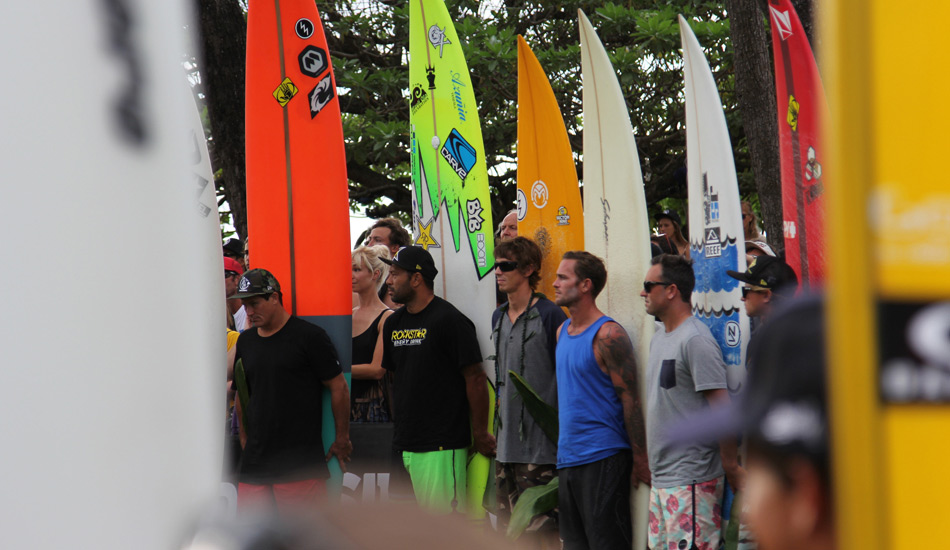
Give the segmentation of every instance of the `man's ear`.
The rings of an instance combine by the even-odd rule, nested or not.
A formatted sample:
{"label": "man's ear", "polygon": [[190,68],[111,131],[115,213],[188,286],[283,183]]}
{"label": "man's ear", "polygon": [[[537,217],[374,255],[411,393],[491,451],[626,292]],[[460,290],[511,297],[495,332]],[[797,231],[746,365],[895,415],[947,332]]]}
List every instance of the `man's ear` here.
{"label": "man's ear", "polygon": [[591,280],[588,278],[580,282],[579,286],[579,290],[583,291],[588,293],[592,291],[593,284]]}
{"label": "man's ear", "polygon": [[664,291],[668,294],[668,299],[672,300],[674,298],[681,293],[680,292],[678,286],[674,283],[664,287]]}

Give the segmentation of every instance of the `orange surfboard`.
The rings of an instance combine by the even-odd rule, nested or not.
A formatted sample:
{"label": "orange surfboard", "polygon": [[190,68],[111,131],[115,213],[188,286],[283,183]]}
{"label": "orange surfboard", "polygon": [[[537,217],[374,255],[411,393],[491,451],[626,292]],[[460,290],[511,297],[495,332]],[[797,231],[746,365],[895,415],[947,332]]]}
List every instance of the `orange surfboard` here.
{"label": "orange surfboard", "polygon": [[543,252],[539,291],[553,297],[553,284],[558,266],[564,251],[584,249],[584,220],[576,170],[565,125],[551,86],[540,64],[524,39],[518,35],[518,159],[517,176],[518,234],[536,240]]}
{"label": "orange surfboard", "polygon": [[[280,281],[284,306],[290,313],[325,328],[335,346],[348,379],[350,370],[351,340],[351,287],[347,180],[341,114],[326,40],[317,9],[312,0],[250,0],[248,14],[246,93],[246,145],[248,226],[251,267],[267,269]],[[335,437],[329,395],[324,391],[323,439],[327,449]],[[339,479],[339,464],[331,461],[331,475]]]}

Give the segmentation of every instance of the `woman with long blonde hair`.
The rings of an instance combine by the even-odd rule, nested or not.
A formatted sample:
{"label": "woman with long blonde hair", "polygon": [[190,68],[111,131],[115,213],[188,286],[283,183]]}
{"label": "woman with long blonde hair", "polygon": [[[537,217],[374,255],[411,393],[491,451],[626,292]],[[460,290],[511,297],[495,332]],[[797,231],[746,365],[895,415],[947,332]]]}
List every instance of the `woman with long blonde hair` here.
{"label": "woman with long blonde hair", "polygon": [[352,351],[351,422],[387,422],[391,420],[391,410],[387,387],[384,381],[385,370],[381,367],[383,348],[382,332],[384,320],[393,312],[379,299],[378,292],[388,276],[388,267],[380,258],[390,259],[389,247],[378,245],[369,247],[361,246],[352,252],[352,288],[360,303],[352,311]]}

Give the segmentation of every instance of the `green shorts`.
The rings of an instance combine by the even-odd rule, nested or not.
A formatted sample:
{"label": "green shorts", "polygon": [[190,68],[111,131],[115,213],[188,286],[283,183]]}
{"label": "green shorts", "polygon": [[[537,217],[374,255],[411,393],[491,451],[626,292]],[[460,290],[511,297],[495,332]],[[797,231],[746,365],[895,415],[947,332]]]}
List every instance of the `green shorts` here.
{"label": "green shorts", "polygon": [[421,507],[431,512],[439,514],[447,514],[454,511],[465,512],[466,487],[467,449],[457,449],[426,452],[414,452],[402,451],[404,465],[409,473],[416,499]]}

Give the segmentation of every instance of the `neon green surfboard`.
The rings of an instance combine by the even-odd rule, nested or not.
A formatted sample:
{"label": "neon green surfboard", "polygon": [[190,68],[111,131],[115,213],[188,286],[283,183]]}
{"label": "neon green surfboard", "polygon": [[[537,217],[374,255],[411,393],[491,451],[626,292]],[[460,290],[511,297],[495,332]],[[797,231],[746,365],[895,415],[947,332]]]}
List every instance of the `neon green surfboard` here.
{"label": "neon green surfboard", "polygon": [[[461,44],[443,0],[413,0],[410,5],[410,110],[412,157],[412,221],[415,243],[431,252],[439,271],[435,284],[435,293],[453,304],[475,324],[483,359],[491,356],[491,314],[495,307],[493,264],[493,229],[485,154],[476,102]],[[483,519],[485,514],[482,502],[492,469],[491,460],[477,453],[469,461],[467,510],[474,519]],[[494,363],[486,359],[482,361],[490,380],[494,379]]]}

